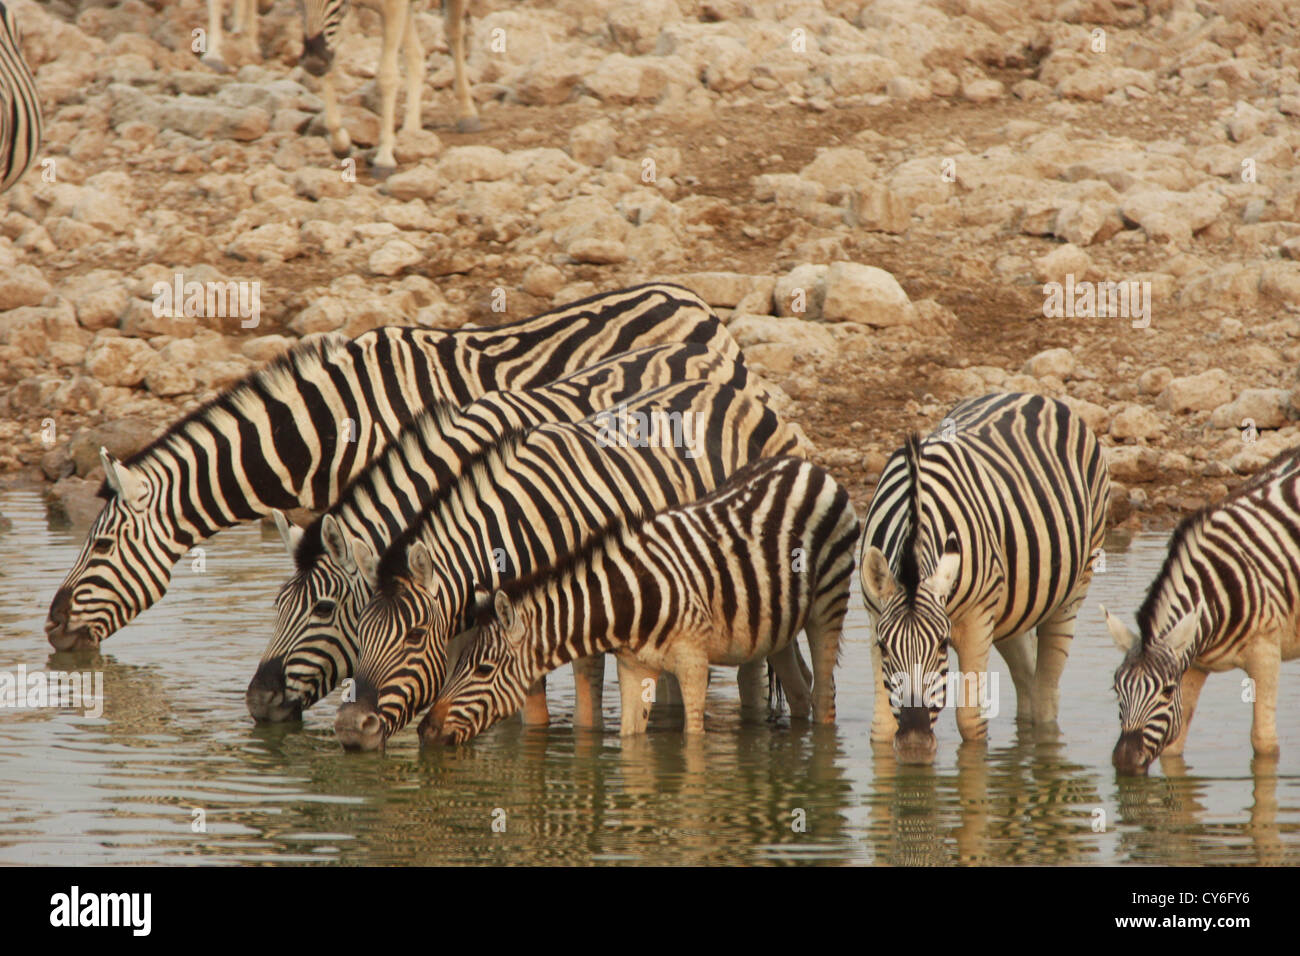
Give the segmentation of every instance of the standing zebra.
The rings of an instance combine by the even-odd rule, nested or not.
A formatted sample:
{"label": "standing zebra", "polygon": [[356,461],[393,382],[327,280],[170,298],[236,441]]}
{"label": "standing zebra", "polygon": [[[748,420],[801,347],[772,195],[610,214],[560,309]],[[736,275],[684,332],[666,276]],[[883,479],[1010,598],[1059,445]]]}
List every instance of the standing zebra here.
{"label": "standing zebra", "polygon": [[[963,740],[983,739],[987,724],[972,700],[972,683],[987,679],[989,646],[996,646],[1009,666],[1017,694],[1017,718],[1047,725],[1056,722],[1059,700],[1058,684],[1069,650],[1077,613],[1092,577],[1092,552],[1102,544],[1110,484],[1101,448],[1094,435],[1064,403],[1038,395],[996,394],[960,403],[924,442],[914,435],[888,461],[866,516],[861,551],[861,584],[875,632],[876,702],[872,738],[893,739],[901,759],[928,762],[936,750],[933,728],[946,696],[949,645],[957,651],[963,700],[957,703],[957,724]],[[1037,661],[1026,632],[1037,628]]]}
{"label": "standing zebra", "polygon": [[12,187],[34,163],[40,149],[42,134],[42,114],[33,76],[21,53],[20,44],[21,34],[11,11],[0,1],[0,194]]}
{"label": "standing zebra", "polygon": [[[602,653],[618,654],[622,699],[621,734],[644,733],[649,709],[643,705],[642,682],[666,668],[678,677],[686,706],[685,733],[701,734],[709,664],[735,666],[767,657],[788,689],[802,682],[793,658],[795,637],[805,628],[813,657],[812,711],[815,722],[832,723],[835,715],[833,672],[848,602],[858,524],[847,493],[823,469],[795,457],[765,459],[737,471],[722,487],[698,500],[638,521],[619,522],[556,565],[507,583],[495,593],[492,618],[485,620],[419,728],[423,743],[461,744],[519,708],[529,685],[565,662]],[[809,701],[790,696],[791,715],[805,718]]]}
{"label": "standing zebra", "polygon": [[1103,608],[1109,632],[1125,656],[1113,681],[1119,700],[1121,732],[1112,761],[1121,774],[1143,774],[1158,755],[1181,756],[1197,702],[1209,672],[1243,668],[1254,685],[1252,743],[1256,755],[1276,755],[1279,751],[1276,716],[1280,663],[1300,655],[1300,448],[1279,455],[1248,482],[1223,499],[1181,520],[1172,537],[1166,558],[1138,612],[1136,634]]}
{"label": "standing zebra", "polygon": [[[377,176],[387,175],[397,167],[394,154],[399,45],[404,50],[406,71],[406,98],[402,132],[421,130],[421,105],[426,62],[411,9],[411,0],[365,0],[365,4],[378,9],[383,18],[382,47],[376,76],[381,101],[379,142],[371,166]],[[325,106],[325,121],[333,153],[341,158],[348,155],[352,143],[340,117],[332,69],[342,23],[348,12],[350,0],[301,0],[304,37],[301,64],[308,73],[320,79]],[[444,27],[453,60],[457,129],[468,133],[482,128],[470,90],[466,66],[465,43],[467,0],[443,0]],[[226,68],[221,56],[221,12],[224,0],[209,0],[209,44],[203,61],[223,72]],[[254,46],[257,39],[256,10],[246,14]],[[250,9],[254,0],[234,0],[238,26],[241,4]]]}
{"label": "standing zebra", "polygon": [[[439,402],[420,413],[346,489],[332,507],[304,530],[280,527],[298,569],[276,598],[278,612],[275,631],[245,697],[251,714],[262,721],[298,720],[303,712],[354,672],[358,648],[353,638],[357,617],[371,595],[351,555],[354,547],[378,556],[416,517],[435,492],[458,479],[466,467],[505,434],[552,421],[576,421],[657,387],[685,381],[709,381],[745,390],[749,379],[744,366],[699,344],[654,346],[619,355],[544,386],[527,390],[492,392],[461,408]],[[545,695],[535,705],[531,715],[545,715]],[[582,714],[578,722],[587,724],[599,715]]]}
{"label": "standing zebra", "polygon": [[190,414],[124,463],[102,452],[106,477],[99,494],[106,499],[78,558],[52,602],[45,632],[58,650],[95,646],[165,594],[172,568],[191,547],[225,527],[296,506],[323,511],[414,414],[439,398],[463,404],[489,391],[545,383],[613,354],[664,342],[698,342],[740,362],[738,346],[703,301],[678,285],[649,284],[587,298],[531,318],[490,329],[465,329],[449,332],[385,326],[349,340],[336,335],[301,345]]}
{"label": "standing zebra", "polygon": [[[373,594],[356,625],[360,654],[354,700],[339,706],[335,733],[347,749],[378,749],[435,698],[445,674],[450,639],[473,626],[476,592],[557,561],[621,516],[649,514],[668,506],[702,497],[747,463],[771,455],[806,452],[795,432],[762,404],[726,385],[686,383],[644,394],[627,408],[656,423],[653,431],[621,432],[611,425],[612,412],[579,422],[547,424],[510,437],[491,449],[456,482],[435,495],[419,518],[394,540],[379,562],[357,560]],[[746,693],[742,680],[742,696],[752,708],[756,694]],[[680,432],[660,424],[677,421]]]}

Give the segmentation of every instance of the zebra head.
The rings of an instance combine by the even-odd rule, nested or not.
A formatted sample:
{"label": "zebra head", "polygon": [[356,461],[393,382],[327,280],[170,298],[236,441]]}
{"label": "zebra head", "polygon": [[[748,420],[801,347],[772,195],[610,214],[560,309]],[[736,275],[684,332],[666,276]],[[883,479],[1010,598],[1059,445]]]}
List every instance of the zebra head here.
{"label": "zebra head", "polygon": [[300,63],[308,73],[316,77],[322,77],[330,70],[341,24],[348,11],[348,0],[302,0],[302,15],[304,35],[304,48]]}
{"label": "zebra head", "polygon": [[[292,527],[279,511],[273,513],[289,553],[300,561],[297,571],[283,586],[276,598],[277,618],[274,633],[245,694],[249,713],[259,722],[281,722],[301,720],[301,714],[353,674],[357,662],[356,621],[370,594],[360,567],[376,563],[373,552],[366,543],[347,534],[334,515],[325,514],[318,525],[306,532]],[[302,538],[319,537],[320,550],[310,548],[311,557],[303,559]]]}
{"label": "zebra head", "polygon": [[92,648],[156,602],[166,591],[172,568],[185,551],[164,513],[165,505],[160,478],[134,466],[126,466],[100,448],[106,479],[99,493],[107,500],[92,526],[78,558],[52,600],[45,628],[47,638],[56,651]]}
{"label": "zebra head", "polygon": [[529,689],[539,677],[535,656],[525,652],[525,638],[532,628],[528,608],[512,603],[504,592],[498,590],[493,599],[494,617],[481,621],[477,637],[462,656],[418,730],[423,745],[454,745],[464,743],[522,707]]}
{"label": "zebra head", "polygon": [[396,545],[388,551],[369,582],[373,595],[359,616],[356,631],[360,653],[356,676],[355,700],[340,705],[335,722],[336,734],[345,750],[381,750],[387,738],[407,724],[416,712],[434,699],[445,677],[450,617],[436,598],[432,558],[426,546],[418,540],[408,546]]}
{"label": "zebra head", "polygon": [[914,550],[905,549],[899,575],[894,573],[884,552],[872,545],[864,556],[861,572],[862,589],[874,611],[876,639],[879,646],[884,686],[876,691],[889,695],[891,709],[898,723],[894,748],[905,762],[931,762],[938,747],[933,728],[945,703],[951,623],[946,605],[957,579],[961,561],[955,532],[948,534],[942,555],[923,572],[923,563]]}
{"label": "zebra head", "polygon": [[1188,667],[1198,631],[1199,615],[1196,611],[1189,612],[1158,634],[1140,637],[1102,607],[1113,640],[1125,656],[1115,675],[1114,686],[1119,701],[1121,733],[1111,758],[1114,765],[1121,774],[1140,775],[1146,773],[1150,764],[1181,732],[1183,717],[1180,682]]}

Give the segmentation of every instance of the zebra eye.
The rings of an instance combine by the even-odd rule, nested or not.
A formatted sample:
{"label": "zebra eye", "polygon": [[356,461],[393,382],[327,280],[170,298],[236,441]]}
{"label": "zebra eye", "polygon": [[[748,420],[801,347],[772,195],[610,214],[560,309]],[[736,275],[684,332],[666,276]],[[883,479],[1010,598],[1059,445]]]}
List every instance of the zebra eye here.
{"label": "zebra eye", "polygon": [[102,555],[108,553],[112,550],[115,540],[111,537],[100,537],[95,540],[92,549],[93,553]]}
{"label": "zebra eye", "polygon": [[475,669],[475,675],[482,678],[488,678],[495,672],[495,664],[489,662],[485,662],[478,665]]}
{"label": "zebra eye", "polygon": [[418,627],[410,629],[407,633],[405,639],[407,644],[414,645],[418,645],[422,643],[423,639],[423,630]]}
{"label": "zebra eye", "polygon": [[335,608],[335,602],[330,600],[322,599],[315,604],[312,611],[313,615],[317,617],[326,617],[332,614]]}

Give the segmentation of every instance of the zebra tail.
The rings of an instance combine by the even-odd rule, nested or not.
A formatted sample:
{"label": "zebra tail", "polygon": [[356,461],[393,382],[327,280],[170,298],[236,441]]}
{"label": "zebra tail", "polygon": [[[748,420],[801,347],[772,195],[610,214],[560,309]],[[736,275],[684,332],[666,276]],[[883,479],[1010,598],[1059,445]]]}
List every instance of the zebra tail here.
{"label": "zebra tail", "polygon": [[766,666],[767,670],[769,697],[769,720],[774,720],[780,715],[784,708],[785,697],[783,687],[773,665],[768,661]]}

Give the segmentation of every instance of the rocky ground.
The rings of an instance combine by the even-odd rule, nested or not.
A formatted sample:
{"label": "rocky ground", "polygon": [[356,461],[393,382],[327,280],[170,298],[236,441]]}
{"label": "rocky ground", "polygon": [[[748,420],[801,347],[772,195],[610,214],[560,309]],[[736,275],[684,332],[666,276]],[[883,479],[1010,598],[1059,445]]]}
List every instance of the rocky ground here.
{"label": "rocky ground", "polygon": [[[233,37],[226,75],[204,68],[190,44],[207,17],[201,0],[160,4],[12,0],[47,114],[46,163],[0,199],[0,481],[50,481],[66,501],[97,481],[99,444],[121,454],[306,334],[408,323],[444,328],[515,319],[578,296],[650,279],[677,278],[711,301],[863,509],[887,455],[909,430],[932,430],[953,402],[994,389],[1034,390],[1069,400],[1104,440],[1115,480],[1114,521],[1130,527],[1163,525],[1221,495],[1300,435],[1300,166],[1300,1],[888,0],[881,2],[610,0],[471,4],[470,69],[484,129],[453,131],[450,64],[440,17],[421,3],[416,19],[428,57],[423,132],[398,138],[399,172],[381,183],[371,178],[364,149],[376,142],[378,15],[356,12],[340,55],[345,120],[356,147],[355,177],[327,149],[314,81],[293,64],[302,45],[296,4],[281,0],[262,22],[260,51]],[[260,320],[155,317],[153,284],[184,279],[258,281]],[[1132,316],[1051,314],[1050,283],[1149,283],[1149,312]]]}

